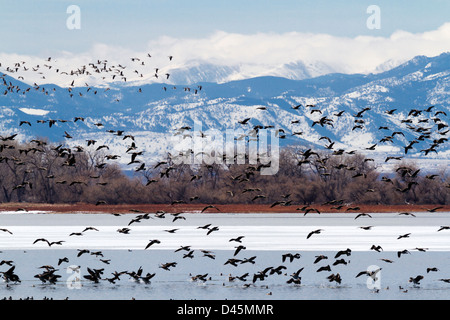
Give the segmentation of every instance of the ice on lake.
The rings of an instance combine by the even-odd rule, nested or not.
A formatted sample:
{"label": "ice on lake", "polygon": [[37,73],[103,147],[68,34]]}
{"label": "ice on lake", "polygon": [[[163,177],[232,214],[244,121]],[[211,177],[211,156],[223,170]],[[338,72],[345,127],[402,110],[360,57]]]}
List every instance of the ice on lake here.
{"label": "ice on lake", "polygon": [[[228,214],[224,213],[214,214],[182,213],[183,219],[174,220],[170,213],[159,219],[151,213],[150,218],[129,224],[138,215],[128,214],[117,216],[109,214],[51,214],[40,212],[20,214],[11,212],[0,214],[0,227],[13,233],[0,232],[0,261],[8,261],[15,266],[14,272],[22,279],[20,283],[4,282],[0,284],[0,297],[72,299],[230,299],[260,300],[265,299],[289,300],[294,299],[450,299],[450,284],[440,279],[450,279],[450,230],[440,230],[442,226],[450,225],[449,212],[417,213],[415,217],[399,215],[395,213],[375,213],[355,219],[358,213],[332,214]],[[55,284],[44,283],[34,276],[43,272],[46,265],[56,268],[55,274],[61,276]],[[112,283],[106,280],[115,272],[137,272],[141,268],[142,275],[155,274],[148,283],[137,281],[128,274],[123,273]],[[88,269],[102,269],[101,279],[97,284],[83,277],[88,274]],[[287,283],[293,273],[302,268],[300,284]],[[356,277],[361,271],[381,269],[374,278],[364,275]],[[282,261],[282,256],[287,253],[299,253],[298,259]],[[263,280],[253,281],[253,276],[269,267]],[[62,241],[51,246],[42,241],[32,244],[37,238],[44,238],[51,242]],[[207,235],[208,229],[198,228],[208,224],[219,229]],[[340,274],[342,282],[329,281],[328,276]],[[424,277],[417,285],[408,280],[419,275]],[[351,249],[350,254],[335,257],[338,251]],[[175,261],[175,266],[165,270],[160,266]],[[11,266],[3,262],[0,272],[6,272]],[[205,275],[206,281],[191,279],[197,275]],[[318,229],[323,230],[307,239],[309,232]],[[121,228],[130,228],[129,234],[118,233]],[[161,242],[144,249],[155,238]],[[328,257],[314,264],[317,255]],[[243,235],[241,243],[229,240]],[[317,271],[322,267],[330,265],[330,271]],[[379,252],[371,249],[372,245],[381,246]],[[69,260],[58,265],[58,260],[65,257]],[[210,251],[213,256],[207,257],[202,250]],[[238,245],[245,246],[234,256]],[[230,259],[237,259],[235,265],[226,262]],[[78,256],[82,248],[90,252]],[[188,245],[188,250],[176,250]],[[408,251],[399,257],[398,251]],[[84,231],[87,226],[97,229]],[[192,249],[191,258],[186,254]],[[408,237],[397,239],[408,233]],[[82,281],[76,281],[77,275]]]}

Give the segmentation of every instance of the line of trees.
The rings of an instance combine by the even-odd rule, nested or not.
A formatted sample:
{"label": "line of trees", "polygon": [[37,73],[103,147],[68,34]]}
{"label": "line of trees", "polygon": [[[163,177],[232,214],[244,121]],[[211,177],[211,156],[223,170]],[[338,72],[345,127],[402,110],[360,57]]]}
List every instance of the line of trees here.
{"label": "line of trees", "polygon": [[0,145],[0,202],[65,203],[97,203],[101,201],[111,204],[166,203],[183,202],[187,203],[246,204],[250,203],[271,205],[277,201],[282,205],[320,204],[329,203],[338,205],[343,203],[372,204],[448,204],[450,199],[450,175],[444,168],[432,174],[421,171],[415,163],[399,162],[391,173],[379,172],[372,160],[360,154],[338,154],[316,152],[298,147],[289,147],[281,149],[279,161],[279,171],[274,175],[260,175],[260,165],[238,164],[189,165],[185,164],[175,165],[170,156],[159,164],[134,172],[132,176],[125,174],[117,163],[103,150],[96,151],[53,145],[44,140],[33,140],[28,143],[21,144],[13,140],[4,139]]}

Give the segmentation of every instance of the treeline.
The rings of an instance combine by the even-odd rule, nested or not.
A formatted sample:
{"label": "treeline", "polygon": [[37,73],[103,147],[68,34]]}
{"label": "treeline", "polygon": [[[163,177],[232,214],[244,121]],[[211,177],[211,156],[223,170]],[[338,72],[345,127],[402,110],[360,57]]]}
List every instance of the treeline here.
{"label": "treeline", "polygon": [[327,203],[336,205],[353,203],[358,204],[448,204],[450,199],[450,175],[443,169],[439,172],[423,172],[416,164],[399,161],[391,173],[382,173],[378,171],[373,161],[360,154],[316,152],[299,147],[290,147],[281,149],[278,172],[274,175],[260,175],[260,164],[252,165],[246,164],[176,165],[170,157],[156,164],[139,164],[140,160],[134,160],[138,165],[131,176],[124,173],[116,161],[117,157],[109,156],[106,149],[92,150],[72,148],[50,144],[44,140],[35,140],[22,144],[6,136],[0,144],[0,201],[5,202],[127,204],[156,203],[195,203],[240,204],[294,205]]}

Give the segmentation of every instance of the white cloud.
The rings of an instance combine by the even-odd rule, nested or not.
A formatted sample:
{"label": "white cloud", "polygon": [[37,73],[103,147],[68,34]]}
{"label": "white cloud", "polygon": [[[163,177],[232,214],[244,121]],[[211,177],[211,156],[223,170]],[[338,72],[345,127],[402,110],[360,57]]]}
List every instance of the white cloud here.
{"label": "white cloud", "polygon": [[[63,70],[74,70],[97,60],[108,60],[108,65],[122,65],[127,67],[126,72],[128,80],[163,81],[154,77],[155,68],[160,68],[161,72],[179,71],[185,68],[204,64],[236,67],[226,80],[236,79],[264,75],[286,76],[293,78],[305,76],[304,72],[288,72],[292,67],[305,68],[309,76],[315,76],[330,72],[353,73],[367,73],[381,71],[385,68],[395,66],[418,55],[434,56],[450,51],[450,23],[446,23],[436,30],[420,33],[411,33],[399,30],[395,32],[389,37],[361,36],[352,38],[310,33],[291,32],[282,34],[274,33],[239,34],[217,31],[204,38],[176,38],[164,36],[148,42],[146,52],[134,52],[128,49],[99,43],[83,54],[74,54],[67,52],[55,53],[52,64]],[[20,73],[29,83],[38,82],[51,82],[67,86],[69,78],[59,75],[53,70],[42,69],[46,57],[35,57],[5,54],[0,53],[1,70],[8,66],[12,67],[15,62],[26,61],[28,67],[40,64],[43,74]],[[78,84],[85,82],[93,84],[111,80],[112,73],[77,77]],[[140,57],[146,66],[131,61],[131,57]],[[168,55],[175,57],[169,62]],[[151,58],[147,58],[147,53],[152,54]]]}

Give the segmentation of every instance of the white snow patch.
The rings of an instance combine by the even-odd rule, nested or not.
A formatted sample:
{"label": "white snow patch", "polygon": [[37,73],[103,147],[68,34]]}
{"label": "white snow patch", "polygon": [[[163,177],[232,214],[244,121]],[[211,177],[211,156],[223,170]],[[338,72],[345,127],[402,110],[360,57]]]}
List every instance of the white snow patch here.
{"label": "white snow patch", "polygon": [[49,113],[50,111],[40,109],[26,108],[20,108],[18,109],[24,113],[31,115],[43,116]]}

